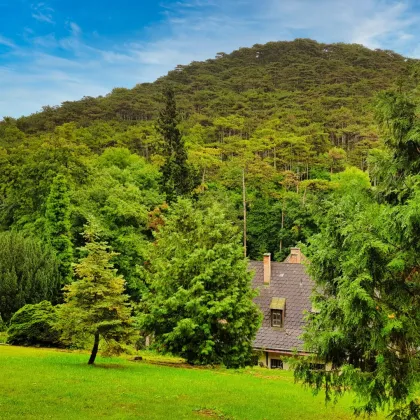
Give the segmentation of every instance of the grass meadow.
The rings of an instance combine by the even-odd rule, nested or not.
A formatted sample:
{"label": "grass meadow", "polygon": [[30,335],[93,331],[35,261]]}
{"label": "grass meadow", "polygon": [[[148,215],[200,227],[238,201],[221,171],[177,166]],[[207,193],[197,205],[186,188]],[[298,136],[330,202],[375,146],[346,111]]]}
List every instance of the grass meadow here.
{"label": "grass meadow", "polygon": [[126,419],[226,419],[269,420],[273,419],[296,420],[352,419],[350,397],[341,401],[338,405],[325,407],[323,396],[313,397],[311,391],[294,383],[292,371],[272,371],[260,368],[240,370],[212,369],[195,369],[157,364],[156,358],[146,355],[144,361],[134,362],[124,358],[98,358],[96,366],[87,366],[88,355],[83,353],[0,345],[0,418],[9,420],[34,419]]}

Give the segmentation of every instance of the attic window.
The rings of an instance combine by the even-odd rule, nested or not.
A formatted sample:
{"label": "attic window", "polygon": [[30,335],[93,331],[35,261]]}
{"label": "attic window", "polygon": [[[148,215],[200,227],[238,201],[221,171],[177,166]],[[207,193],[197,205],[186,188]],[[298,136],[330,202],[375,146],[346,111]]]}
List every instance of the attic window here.
{"label": "attic window", "polygon": [[283,326],[283,319],[284,311],[282,310],[271,310],[271,326],[273,327],[282,328]]}
{"label": "attic window", "polygon": [[285,304],[286,300],[285,298],[281,298],[273,297],[270,304],[271,314],[271,326],[273,327],[282,328],[284,324],[284,318]]}

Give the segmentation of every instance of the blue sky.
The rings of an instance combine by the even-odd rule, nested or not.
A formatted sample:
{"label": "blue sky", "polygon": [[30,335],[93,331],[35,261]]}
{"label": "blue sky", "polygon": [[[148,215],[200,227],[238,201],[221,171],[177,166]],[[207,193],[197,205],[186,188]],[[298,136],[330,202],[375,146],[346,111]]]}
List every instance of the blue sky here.
{"label": "blue sky", "polygon": [[355,42],[374,48],[392,49],[409,57],[420,57],[420,1],[368,0],[128,0],[46,0],[41,2],[28,0],[0,0],[0,116],[21,116],[40,110],[43,105],[57,105],[64,101],[106,94],[114,87],[131,87],[138,83],[155,80],[177,65],[214,57],[217,52],[229,52],[240,47],[276,40],[290,40],[300,36],[324,42]]}

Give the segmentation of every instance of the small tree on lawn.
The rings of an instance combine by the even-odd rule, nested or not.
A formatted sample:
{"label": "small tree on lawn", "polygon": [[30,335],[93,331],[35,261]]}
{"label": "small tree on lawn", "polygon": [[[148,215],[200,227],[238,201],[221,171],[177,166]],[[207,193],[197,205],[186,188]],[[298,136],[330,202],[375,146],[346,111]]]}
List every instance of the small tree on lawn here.
{"label": "small tree on lawn", "polygon": [[159,349],[177,354],[194,364],[215,364],[222,363],[230,367],[243,366],[250,362],[253,341],[260,324],[260,313],[252,300],[254,293],[251,287],[252,274],[248,270],[248,260],[244,258],[240,232],[226,218],[220,205],[215,204],[205,209],[195,208],[190,201],[183,199],[174,204],[157,233],[150,264],[151,278],[150,291],[144,300],[144,312],[139,318],[141,328],[148,333],[153,333],[155,338],[155,346]]}
{"label": "small tree on lawn", "polygon": [[80,279],[65,287],[65,303],[61,306],[59,328],[63,331],[62,337],[65,342],[75,342],[75,340],[86,340],[90,335],[94,340],[92,351],[88,364],[93,364],[98,351],[101,337],[105,340],[106,346],[103,353],[107,355],[119,354],[124,350],[127,343],[131,341],[133,333],[131,307],[128,301],[128,295],[123,294],[125,282],[122,276],[117,275],[117,271],[110,260],[118,254],[111,251],[105,242],[98,242],[95,234],[88,230],[85,231],[86,245],[82,250],[88,254],[75,266],[75,275]]}

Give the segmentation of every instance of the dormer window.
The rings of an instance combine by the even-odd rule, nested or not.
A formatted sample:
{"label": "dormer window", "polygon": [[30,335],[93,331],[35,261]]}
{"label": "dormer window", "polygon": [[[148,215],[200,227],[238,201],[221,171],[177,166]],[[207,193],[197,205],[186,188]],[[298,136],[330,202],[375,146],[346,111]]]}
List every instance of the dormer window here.
{"label": "dormer window", "polygon": [[270,304],[271,316],[271,326],[277,328],[283,328],[284,324],[285,304],[286,299],[285,298],[281,298],[273,297]]}
{"label": "dormer window", "polygon": [[271,310],[271,326],[274,327],[282,328],[283,326],[283,310]]}

